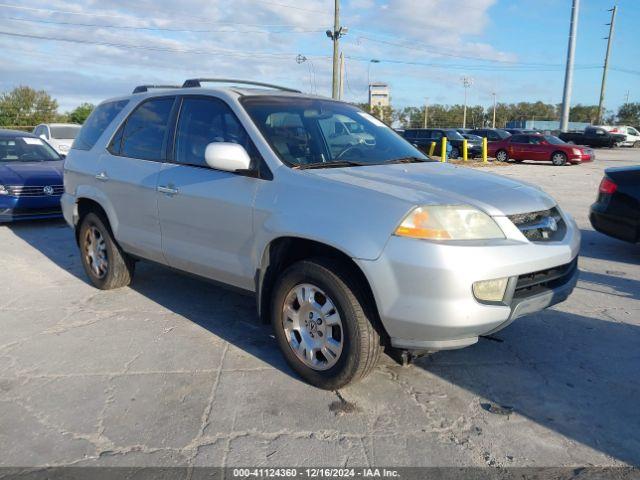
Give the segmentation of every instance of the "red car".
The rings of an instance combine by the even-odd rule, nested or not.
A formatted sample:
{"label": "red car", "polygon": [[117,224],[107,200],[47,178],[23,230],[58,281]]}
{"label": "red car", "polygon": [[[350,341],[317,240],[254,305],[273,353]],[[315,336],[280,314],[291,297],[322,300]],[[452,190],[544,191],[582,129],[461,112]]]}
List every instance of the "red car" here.
{"label": "red car", "polygon": [[574,164],[593,161],[595,157],[594,151],[590,148],[568,144],[554,136],[537,134],[516,134],[501,140],[488,143],[488,155],[504,162],[511,160],[518,162],[526,160],[543,161],[551,161],[553,165],[560,166],[570,163]]}

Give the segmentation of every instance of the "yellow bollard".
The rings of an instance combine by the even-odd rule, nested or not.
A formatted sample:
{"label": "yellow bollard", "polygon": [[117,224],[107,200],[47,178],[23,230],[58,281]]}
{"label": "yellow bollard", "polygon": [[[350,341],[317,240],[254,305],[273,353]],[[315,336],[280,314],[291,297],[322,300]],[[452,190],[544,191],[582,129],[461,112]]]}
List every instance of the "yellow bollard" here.
{"label": "yellow bollard", "polygon": [[487,157],[487,138],[485,137],[483,137],[482,142],[482,153],[483,163],[487,163],[488,162]]}
{"label": "yellow bollard", "polygon": [[463,160],[465,163],[468,159],[468,150],[467,139],[464,139],[462,145]]}
{"label": "yellow bollard", "polygon": [[429,156],[433,156],[435,150],[436,144],[437,143],[432,141],[430,144],[429,152]]}
{"label": "yellow bollard", "polygon": [[447,160],[447,137],[442,136],[441,151],[441,162],[446,162]]}

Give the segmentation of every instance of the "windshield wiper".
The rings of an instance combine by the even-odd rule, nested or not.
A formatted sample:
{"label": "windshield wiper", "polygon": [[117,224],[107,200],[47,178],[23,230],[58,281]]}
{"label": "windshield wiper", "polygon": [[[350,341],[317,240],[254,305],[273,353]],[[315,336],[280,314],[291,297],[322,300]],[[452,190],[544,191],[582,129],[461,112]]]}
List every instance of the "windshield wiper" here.
{"label": "windshield wiper", "polygon": [[430,160],[420,157],[413,156],[409,156],[407,157],[402,157],[394,159],[388,160],[381,163],[385,164],[408,163],[428,162]]}
{"label": "windshield wiper", "polygon": [[356,166],[360,166],[369,165],[368,163],[364,163],[349,161],[339,160],[341,161],[324,162],[320,162],[295,166],[294,168],[299,169],[311,169],[330,168],[334,168]]}

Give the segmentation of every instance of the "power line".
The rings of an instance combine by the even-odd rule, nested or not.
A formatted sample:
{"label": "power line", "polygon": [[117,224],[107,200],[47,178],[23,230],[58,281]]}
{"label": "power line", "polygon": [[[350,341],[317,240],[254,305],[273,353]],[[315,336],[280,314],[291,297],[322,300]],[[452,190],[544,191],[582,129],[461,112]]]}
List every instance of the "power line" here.
{"label": "power line", "polygon": [[[118,18],[131,20],[131,16],[123,14],[114,14],[91,12],[81,12],[69,10],[63,10],[38,7],[31,7],[20,5],[0,3],[0,8],[5,8],[29,11],[68,15],[84,16],[89,17]],[[200,16],[195,16],[183,14],[177,14],[173,12],[169,12],[172,19],[178,19],[183,18],[190,22],[211,25],[215,24],[222,25],[234,25],[269,28],[295,28],[299,25],[291,24],[255,24],[231,22],[214,22],[210,20],[204,19]],[[156,20],[167,21],[167,19],[160,19],[154,18],[146,20]]]}
{"label": "power line", "polygon": [[58,21],[38,19],[30,19],[15,17],[6,17],[6,19],[14,21],[56,25],[73,26],[97,28],[106,28],[132,30],[155,31],[185,33],[253,33],[278,34],[312,33],[324,32],[324,29],[306,30],[302,30],[292,31],[292,29],[271,31],[269,30],[223,30],[201,29],[177,28],[157,27],[130,26],[107,24],[79,23],[75,22]]}
{"label": "power line", "polygon": [[[281,58],[294,57],[296,53],[271,53],[249,52],[222,50],[201,50],[179,49],[164,47],[157,47],[149,45],[143,45],[123,44],[112,42],[84,40],[50,36],[29,34],[24,34],[12,32],[0,31],[0,35],[21,38],[56,41],[103,46],[109,46],[121,48],[127,48],[143,50],[171,52],[175,53],[196,54],[202,54],[207,55],[214,54],[220,56],[232,56],[245,57],[249,58],[254,57],[258,58],[263,57]],[[325,58],[322,56],[316,56],[319,58]]]}

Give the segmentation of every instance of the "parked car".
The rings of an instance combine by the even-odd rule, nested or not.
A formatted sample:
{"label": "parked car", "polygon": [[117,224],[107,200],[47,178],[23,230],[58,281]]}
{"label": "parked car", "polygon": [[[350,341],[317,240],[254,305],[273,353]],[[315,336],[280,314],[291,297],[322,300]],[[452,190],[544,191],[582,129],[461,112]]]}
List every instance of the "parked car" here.
{"label": "parked car", "polygon": [[589,126],[585,128],[584,132],[561,132],[558,137],[565,142],[580,145],[584,145],[594,147],[607,147],[611,148],[623,144],[626,140],[626,135],[609,133],[605,128]]}
{"label": "parked car", "polygon": [[597,201],[590,207],[590,222],[595,230],[618,239],[634,243],[640,243],[640,166],[606,168],[605,174],[599,186]]}
{"label": "parked car", "polygon": [[505,128],[504,130],[512,135],[519,134],[530,134],[541,133],[543,132],[531,129],[510,128]]}
{"label": "parked car", "polygon": [[482,153],[482,143],[483,139],[479,136],[471,134],[461,134],[463,138],[467,139],[468,144],[468,148],[473,148],[477,156],[480,156]]}
{"label": "parked car", "polygon": [[62,123],[54,123],[50,124],[41,124],[35,127],[33,131],[33,134],[47,141],[59,154],[63,155],[67,154],[76,136],[80,130],[81,126],[76,124]]}
{"label": "parked car", "polygon": [[625,146],[637,148],[640,148],[640,132],[634,127],[624,125],[626,126],[600,126],[611,133],[615,134],[626,135],[626,140],[620,146]]}
{"label": "parked car", "polygon": [[33,134],[19,131],[0,129],[0,223],[12,221],[61,217],[60,198],[63,192],[62,158],[49,144]]}
{"label": "parked car", "polygon": [[555,136],[534,134],[517,134],[497,142],[489,142],[488,147],[488,155],[493,157],[502,162],[513,160],[520,162],[525,160],[548,161],[559,167],[570,163],[579,163],[590,162],[596,158],[593,149],[567,144]]}
{"label": "parked car", "polygon": [[[403,135],[407,140],[416,145],[424,151],[428,152],[432,142],[436,142],[436,145],[440,145],[443,137],[446,137],[448,142],[452,146],[448,157],[456,159],[462,156],[462,148],[464,137],[455,129],[420,128],[418,129],[406,129]],[[481,145],[474,143],[468,142],[468,157],[481,156]]]}
{"label": "parked car", "polygon": [[[62,202],[65,219],[75,230],[83,267],[90,281],[100,290],[122,287],[132,282],[136,260],[146,259],[229,285],[255,296],[260,317],[273,325],[275,337],[289,366],[311,384],[326,389],[337,389],[368,374],[384,348],[407,355],[469,346],[480,337],[504,328],[515,319],[566,299],[576,284],[580,232],[572,218],[551,197],[534,187],[497,175],[433,161],[377,119],[349,104],[302,94],[280,87],[255,89],[252,82],[235,82],[231,87],[203,88],[205,80],[191,79],[180,89],[148,91],[108,100],[91,112],[65,162],[65,191]],[[376,141],[335,150],[320,123],[347,117]]]}
{"label": "parked car", "polygon": [[475,129],[469,132],[470,133],[482,137],[486,137],[488,142],[499,141],[509,137],[510,133],[505,130],[501,129],[493,129],[485,128],[483,129]]}

